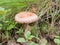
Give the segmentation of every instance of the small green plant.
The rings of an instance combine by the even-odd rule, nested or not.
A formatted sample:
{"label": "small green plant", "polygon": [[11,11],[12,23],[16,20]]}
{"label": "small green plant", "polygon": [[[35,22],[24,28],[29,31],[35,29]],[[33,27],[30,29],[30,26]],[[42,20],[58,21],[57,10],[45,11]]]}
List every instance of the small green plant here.
{"label": "small green plant", "polygon": [[60,45],[60,36],[55,36],[54,42],[58,45]]}
{"label": "small green plant", "polygon": [[30,40],[36,36],[31,35],[31,32],[29,30],[27,33],[26,31],[24,35],[26,39]]}
{"label": "small green plant", "polygon": [[29,45],[40,45],[33,42],[30,42]]}
{"label": "small green plant", "polygon": [[21,35],[19,34],[23,33],[23,28],[22,27],[20,28],[18,29],[20,30],[16,31],[16,35],[17,34]]}
{"label": "small green plant", "polygon": [[23,38],[19,38],[18,37],[17,42],[25,42],[27,41]]}
{"label": "small green plant", "polygon": [[[11,9],[6,9],[6,8],[0,7],[0,29],[2,33],[4,31],[4,33],[1,34],[4,34],[6,39],[7,38],[8,39],[10,36],[9,36],[11,34],[10,32],[11,32],[12,29],[13,28],[15,27],[15,24],[14,21],[12,19],[8,18],[9,14],[10,13]],[[1,37],[4,38],[4,37]],[[9,32],[10,31],[10,32]],[[2,35],[3,36],[3,35]]]}
{"label": "small green plant", "polygon": [[[19,38],[17,39],[17,42],[30,42],[30,45],[32,45],[35,44],[34,42],[31,42],[31,39],[34,38],[35,36],[31,35],[31,32],[30,31],[27,31],[24,35],[25,38]],[[37,45],[37,44],[36,44]]]}

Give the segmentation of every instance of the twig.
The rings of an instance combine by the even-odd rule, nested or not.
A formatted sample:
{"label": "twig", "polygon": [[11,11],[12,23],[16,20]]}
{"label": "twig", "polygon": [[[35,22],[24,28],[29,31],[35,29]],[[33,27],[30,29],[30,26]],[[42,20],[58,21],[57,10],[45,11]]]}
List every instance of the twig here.
{"label": "twig", "polygon": [[55,5],[59,7],[60,7],[60,5],[59,5],[54,2],[50,2],[53,4],[51,5]]}
{"label": "twig", "polygon": [[[41,18],[41,16],[43,16],[51,7],[47,7],[45,8],[40,12],[39,19]],[[46,9],[46,10],[45,9]],[[45,10],[45,11],[44,10]]]}

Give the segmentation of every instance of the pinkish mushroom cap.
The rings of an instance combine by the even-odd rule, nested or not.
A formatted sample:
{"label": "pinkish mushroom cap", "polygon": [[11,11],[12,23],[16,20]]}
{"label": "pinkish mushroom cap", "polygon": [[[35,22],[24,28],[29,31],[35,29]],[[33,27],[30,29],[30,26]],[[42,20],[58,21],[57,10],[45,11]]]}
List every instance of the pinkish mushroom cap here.
{"label": "pinkish mushroom cap", "polygon": [[21,23],[27,23],[28,24],[34,22],[38,20],[38,16],[34,13],[30,12],[21,12],[17,14],[16,13],[15,20],[16,22]]}

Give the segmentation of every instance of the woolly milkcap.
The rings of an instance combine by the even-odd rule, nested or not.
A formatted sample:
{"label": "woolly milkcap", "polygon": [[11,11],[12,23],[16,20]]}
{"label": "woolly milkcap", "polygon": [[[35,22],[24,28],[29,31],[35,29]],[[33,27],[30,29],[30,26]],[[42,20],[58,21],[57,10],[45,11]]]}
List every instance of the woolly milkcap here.
{"label": "woolly milkcap", "polygon": [[34,22],[38,20],[38,16],[34,13],[30,12],[21,12],[17,14],[16,13],[15,20],[16,22],[21,23],[29,23],[27,24]]}

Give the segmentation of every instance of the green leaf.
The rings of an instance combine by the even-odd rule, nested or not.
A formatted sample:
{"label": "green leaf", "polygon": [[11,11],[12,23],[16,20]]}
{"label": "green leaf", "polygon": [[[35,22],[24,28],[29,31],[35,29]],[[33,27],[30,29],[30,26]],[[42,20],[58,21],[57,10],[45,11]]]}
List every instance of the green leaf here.
{"label": "green leaf", "polygon": [[15,33],[21,34],[23,31],[23,29],[21,28]]}
{"label": "green leaf", "polygon": [[7,30],[10,30],[16,26],[14,24],[10,24],[7,28]]}
{"label": "green leaf", "polygon": [[23,38],[19,38],[18,37],[17,42],[25,42],[27,41]]}
{"label": "green leaf", "polygon": [[4,25],[0,24],[0,28],[1,27]]}
{"label": "green leaf", "polygon": [[37,44],[33,42],[32,42],[28,45],[39,45]]}
{"label": "green leaf", "polygon": [[47,45],[44,43],[40,44],[43,45]]}
{"label": "green leaf", "polygon": [[0,7],[0,11],[4,11],[5,9],[6,8]]}
{"label": "green leaf", "polygon": [[22,7],[27,7],[27,3],[25,2],[35,2],[35,0],[6,0],[8,1],[4,0],[0,0],[0,6],[4,6],[8,7],[6,6],[11,7],[19,7],[17,6]]}
{"label": "green leaf", "polygon": [[60,36],[55,36],[55,38],[60,38]]}
{"label": "green leaf", "polygon": [[31,36],[28,37],[29,41],[30,40],[36,36],[31,35]]}
{"label": "green leaf", "polygon": [[1,24],[0,24],[0,28],[1,30],[3,25]]}
{"label": "green leaf", "polygon": [[54,41],[55,43],[60,44],[60,39],[56,39],[55,37]]}
{"label": "green leaf", "polygon": [[5,9],[6,8],[0,7],[0,14],[6,14]]}
{"label": "green leaf", "polygon": [[24,33],[25,38],[30,40],[36,36],[31,35],[31,33],[32,32],[28,31],[26,33],[25,31],[25,35]]}
{"label": "green leaf", "polygon": [[29,32],[28,30],[27,32],[25,32],[24,36],[26,37],[24,38],[29,38],[31,34],[30,30]]}

